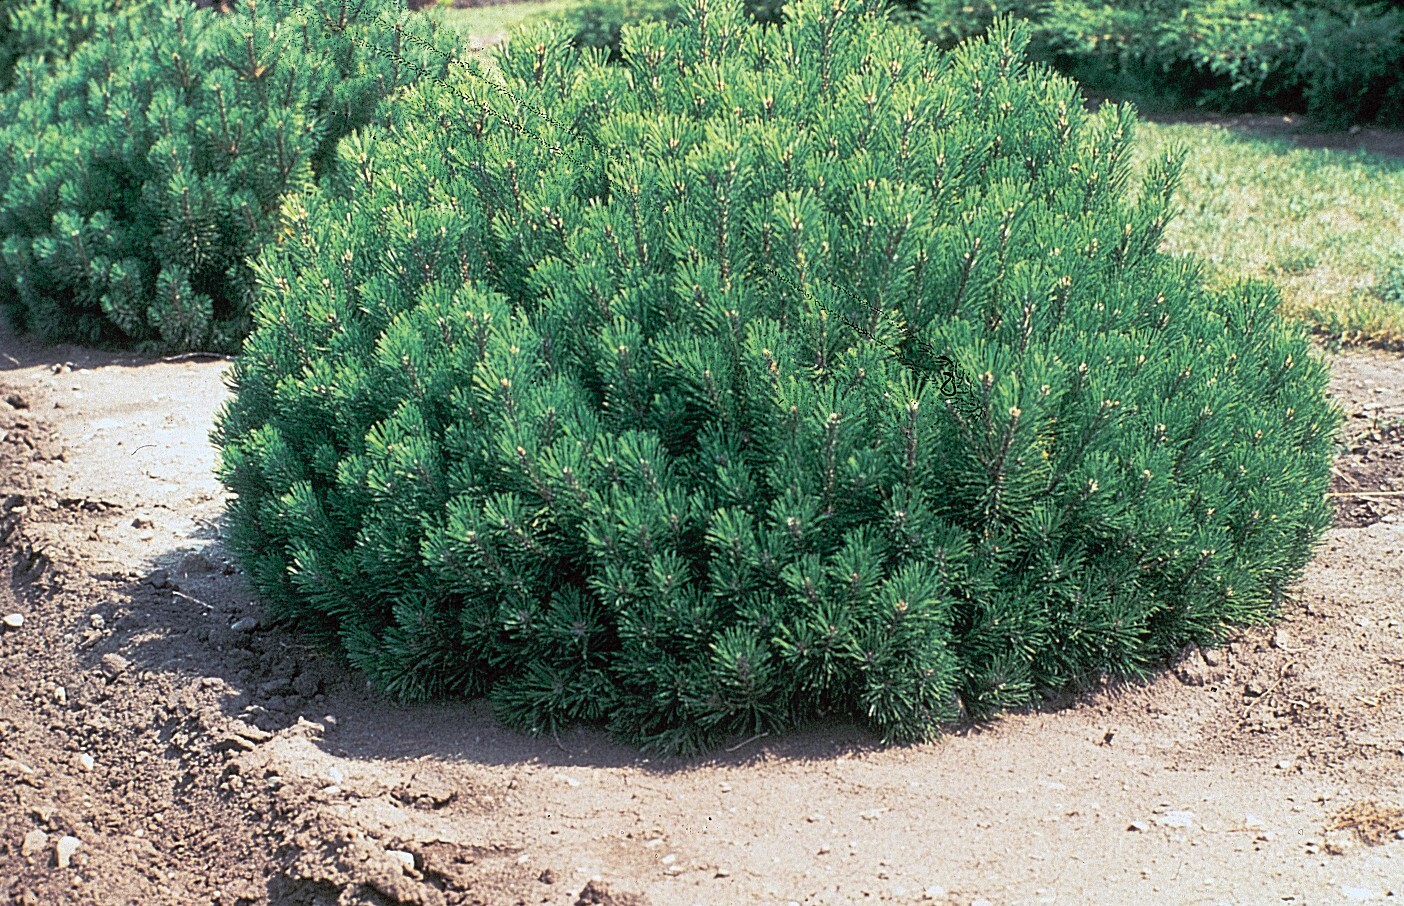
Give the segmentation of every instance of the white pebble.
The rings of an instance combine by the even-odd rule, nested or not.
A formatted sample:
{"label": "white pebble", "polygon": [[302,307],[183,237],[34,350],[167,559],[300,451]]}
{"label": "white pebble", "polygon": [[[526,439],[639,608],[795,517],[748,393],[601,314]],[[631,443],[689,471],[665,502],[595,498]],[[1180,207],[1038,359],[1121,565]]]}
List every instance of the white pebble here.
{"label": "white pebble", "polygon": [[56,846],[56,853],[57,863],[59,868],[68,868],[73,857],[80,845],[80,841],[76,837],[66,835],[61,837]]}

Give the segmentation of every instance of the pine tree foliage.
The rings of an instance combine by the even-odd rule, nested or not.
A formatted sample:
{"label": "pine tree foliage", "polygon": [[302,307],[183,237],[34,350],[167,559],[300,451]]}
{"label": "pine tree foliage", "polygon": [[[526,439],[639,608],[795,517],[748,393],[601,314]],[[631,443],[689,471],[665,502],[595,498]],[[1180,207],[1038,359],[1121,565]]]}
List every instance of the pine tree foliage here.
{"label": "pine tree foliage", "polygon": [[[288,238],[258,258],[256,326],[231,374],[235,392],[217,427],[235,547],[271,610],[335,642],[380,687],[404,699],[487,694],[505,722],[539,732],[590,721],[656,751],[686,752],[828,716],[857,718],[891,740],[927,739],[947,720],[1028,704],[1040,693],[1145,673],[1178,646],[1270,617],[1330,519],[1324,497],[1338,415],[1322,396],[1326,373],[1301,334],[1278,321],[1273,290],[1258,284],[1210,293],[1195,264],[1157,251],[1178,169],[1173,158],[1133,175],[1131,109],[1085,110],[1073,83],[1024,61],[1025,30],[1005,22],[947,55],[857,0],[799,0],[780,29],[748,25],[738,4],[695,0],[679,24],[626,30],[620,67],[545,27],[512,40],[500,58],[503,86],[470,63],[403,93],[381,123],[342,141],[328,182],[285,203]],[[941,394],[954,369],[969,377],[968,399]]]}
{"label": "pine tree foliage", "polygon": [[121,0],[0,0],[0,89],[9,87],[19,58],[29,56],[50,64],[66,59],[73,49],[93,35],[100,21],[120,5]]}
{"label": "pine tree foliage", "polygon": [[367,121],[379,100],[409,81],[445,70],[430,22],[384,0],[340,0],[318,7],[277,0],[244,0],[228,14],[183,3],[148,2],[101,19],[98,33],[56,68],[40,58],[24,57],[16,69],[14,85],[0,100],[0,304],[18,325],[51,340],[137,344],[153,348],[235,350],[251,325],[252,275],[246,259],[274,238],[282,193],[303,190],[314,182],[339,138]]}

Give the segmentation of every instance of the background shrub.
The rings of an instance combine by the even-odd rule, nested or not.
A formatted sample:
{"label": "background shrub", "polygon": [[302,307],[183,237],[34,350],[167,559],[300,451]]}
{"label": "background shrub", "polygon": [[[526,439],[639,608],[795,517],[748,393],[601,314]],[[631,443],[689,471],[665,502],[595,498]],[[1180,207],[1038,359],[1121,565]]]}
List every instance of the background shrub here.
{"label": "background shrub", "polygon": [[1304,86],[1307,110],[1327,125],[1344,126],[1356,121],[1404,125],[1404,4],[1395,3],[1393,7],[1383,4],[1358,7],[1342,4],[1312,10],[1305,23],[1303,52],[1297,64],[1297,74]]}
{"label": "background shrub", "polygon": [[[345,139],[328,182],[285,203],[289,239],[259,257],[257,325],[231,375],[236,393],[217,423],[222,479],[231,490],[231,543],[272,612],[322,636],[383,689],[402,698],[487,693],[503,720],[537,732],[584,720],[661,751],[686,751],[832,714],[854,716],[891,739],[924,738],[960,712],[978,717],[1108,675],[1137,676],[1188,641],[1217,639],[1231,624],[1267,619],[1331,518],[1325,498],[1338,415],[1323,398],[1326,369],[1274,314],[1275,292],[1259,283],[1209,293],[1195,264],[1158,252],[1177,164],[1165,157],[1131,184],[1133,114],[1126,106],[1087,113],[1072,83],[1022,59],[1027,33],[1006,23],[947,56],[858,3],[811,0],[788,7],[785,27],[759,30],[735,4],[694,3],[678,25],[625,28],[622,67],[571,48],[563,30],[518,35],[499,58],[507,95],[456,68],[445,85],[422,83],[387,110],[388,123]],[[972,381],[961,400],[939,392],[952,367]]]}
{"label": "background shrub", "polygon": [[[564,21],[572,36],[572,44],[577,47],[595,47],[608,49],[610,62],[617,62],[621,59],[620,40],[623,26],[644,21],[674,22],[685,8],[684,0],[582,0],[566,13]],[[764,24],[777,24],[783,21],[784,0],[743,0],[744,10],[754,21]],[[890,9],[895,21],[912,21],[920,14],[920,0],[891,0]],[[982,26],[965,33],[971,35],[983,33],[986,27]]]}
{"label": "background shrub", "polygon": [[921,25],[927,36],[947,47],[1005,12],[1033,22],[1032,54],[1101,93],[1137,98],[1158,106],[1200,105],[1226,110],[1304,110],[1329,126],[1372,121],[1404,124],[1404,6],[1348,0],[1191,0],[1112,0],[927,0]]}
{"label": "background shrub", "polygon": [[366,121],[380,99],[426,71],[443,72],[445,59],[405,40],[400,64],[377,16],[430,43],[433,23],[385,0],[340,0],[319,8],[272,0],[244,0],[229,15],[183,3],[153,2],[104,18],[101,31],[52,72],[40,59],[22,59],[14,86],[0,98],[0,305],[19,326],[50,340],[135,343],[157,348],[235,350],[248,329],[252,284],[246,259],[273,238],[280,195],[312,184],[339,138]]}
{"label": "background shrub", "polygon": [[609,61],[616,62],[621,59],[620,44],[622,30],[626,25],[648,21],[672,22],[680,14],[682,7],[680,0],[586,0],[567,10],[563,17],[564,26],[571,32],[573,45],[582,48],[601,48],[607,50]]}

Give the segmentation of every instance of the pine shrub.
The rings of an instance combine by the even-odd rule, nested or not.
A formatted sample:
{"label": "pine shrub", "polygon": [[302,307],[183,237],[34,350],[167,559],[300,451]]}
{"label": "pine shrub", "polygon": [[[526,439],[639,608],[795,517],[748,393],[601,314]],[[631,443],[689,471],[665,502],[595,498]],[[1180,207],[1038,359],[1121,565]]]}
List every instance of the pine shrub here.
{"label": "pine shrub", "polygon": [[95,32],[101,19],[116,9],[121,0],[0,0],[0,89],[10,86],[17,61],[24,56],[33,57],[50,64],[67,58],[71,51]]}
{"label": "pine shrub", "polygon": [[70,60],[52,69],[43,59],[22,58],[12,87],[0,100],[0,305],[17,325],[48,340],[130,344],[161,350],[204,349],[234,351],[248,329],[253,279],[246,259],[273,238],[281,195],[313,184],[339,138],[367,121],[379,100],[408,81],[444,71],[430,21],[386,0],[337,0],[318,8],[283,0],[242,0],[230,13],[157,0],[103,18],[99,33],[77,48]]}
{"label": "pine shrub", "polygon": [[1129,167],[1135,118],[1128,106],[1087,112],[1073,83],[1023,59],[1027,30],[1006,22],[946,55],[858,0],[800,0],[779,29],[748,24],[739,4],[694,0],[679,24],[626,28],[621,67],[546,27],[514,37],[499,59],[503,85],[468,67],[406,92],[381,123],[343,141],[327,182],[285,203],[288,238],[258,258],[256,326],[231,374],[235,393],[216,427],[234,547],[270,611],[337,647],[381,689],[401,699],[486,694],[506,723],[542,733],[585,721],[657,751],[686,752],[828,716],[861,720],[889,740],[925,739],[951,718],[987,716],[1051,692],[1147,674],[1167,652],[1270,617],[1330,520],[1325,498],[1337,413],[1322,396],[1327,373],[1300,331],[1279,321],[1268,285],[1209,292],[1195,263],[1158,252],[1179,164],[1172,156],[1136,176]]}

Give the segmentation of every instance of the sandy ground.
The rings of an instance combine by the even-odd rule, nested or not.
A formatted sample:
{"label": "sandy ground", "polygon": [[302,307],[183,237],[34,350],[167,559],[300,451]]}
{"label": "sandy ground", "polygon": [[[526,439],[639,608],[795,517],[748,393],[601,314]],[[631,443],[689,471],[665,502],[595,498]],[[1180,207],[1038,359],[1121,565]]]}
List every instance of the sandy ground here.
{"label": "sandy ground", "polygon": [[1338,469],[1339,516],[1278,628],[1247,632],[1221,651],[1189,651],[1154,681],[955,731],[934,745],[882,749],[854,726],[827,726],[782,739],[762,738],[707,759],[652,762],[590,730],[539,740],[501,729],[480,702],[396,707],[282,627],[268,625],[220,542],[223,497],[206,434],[225,391],[220,360],[159,361],[32,345],[0,333],[0,614],[24,617],[0,636],[0,894],[19,904],[502,904],[1069,903],[1344,903],[1404,897],[1404,496],[1365,497],[1378,489],[1404,490],[1404,358],[1367,351],[1335,356],[1332,392],[1351,413]]}

